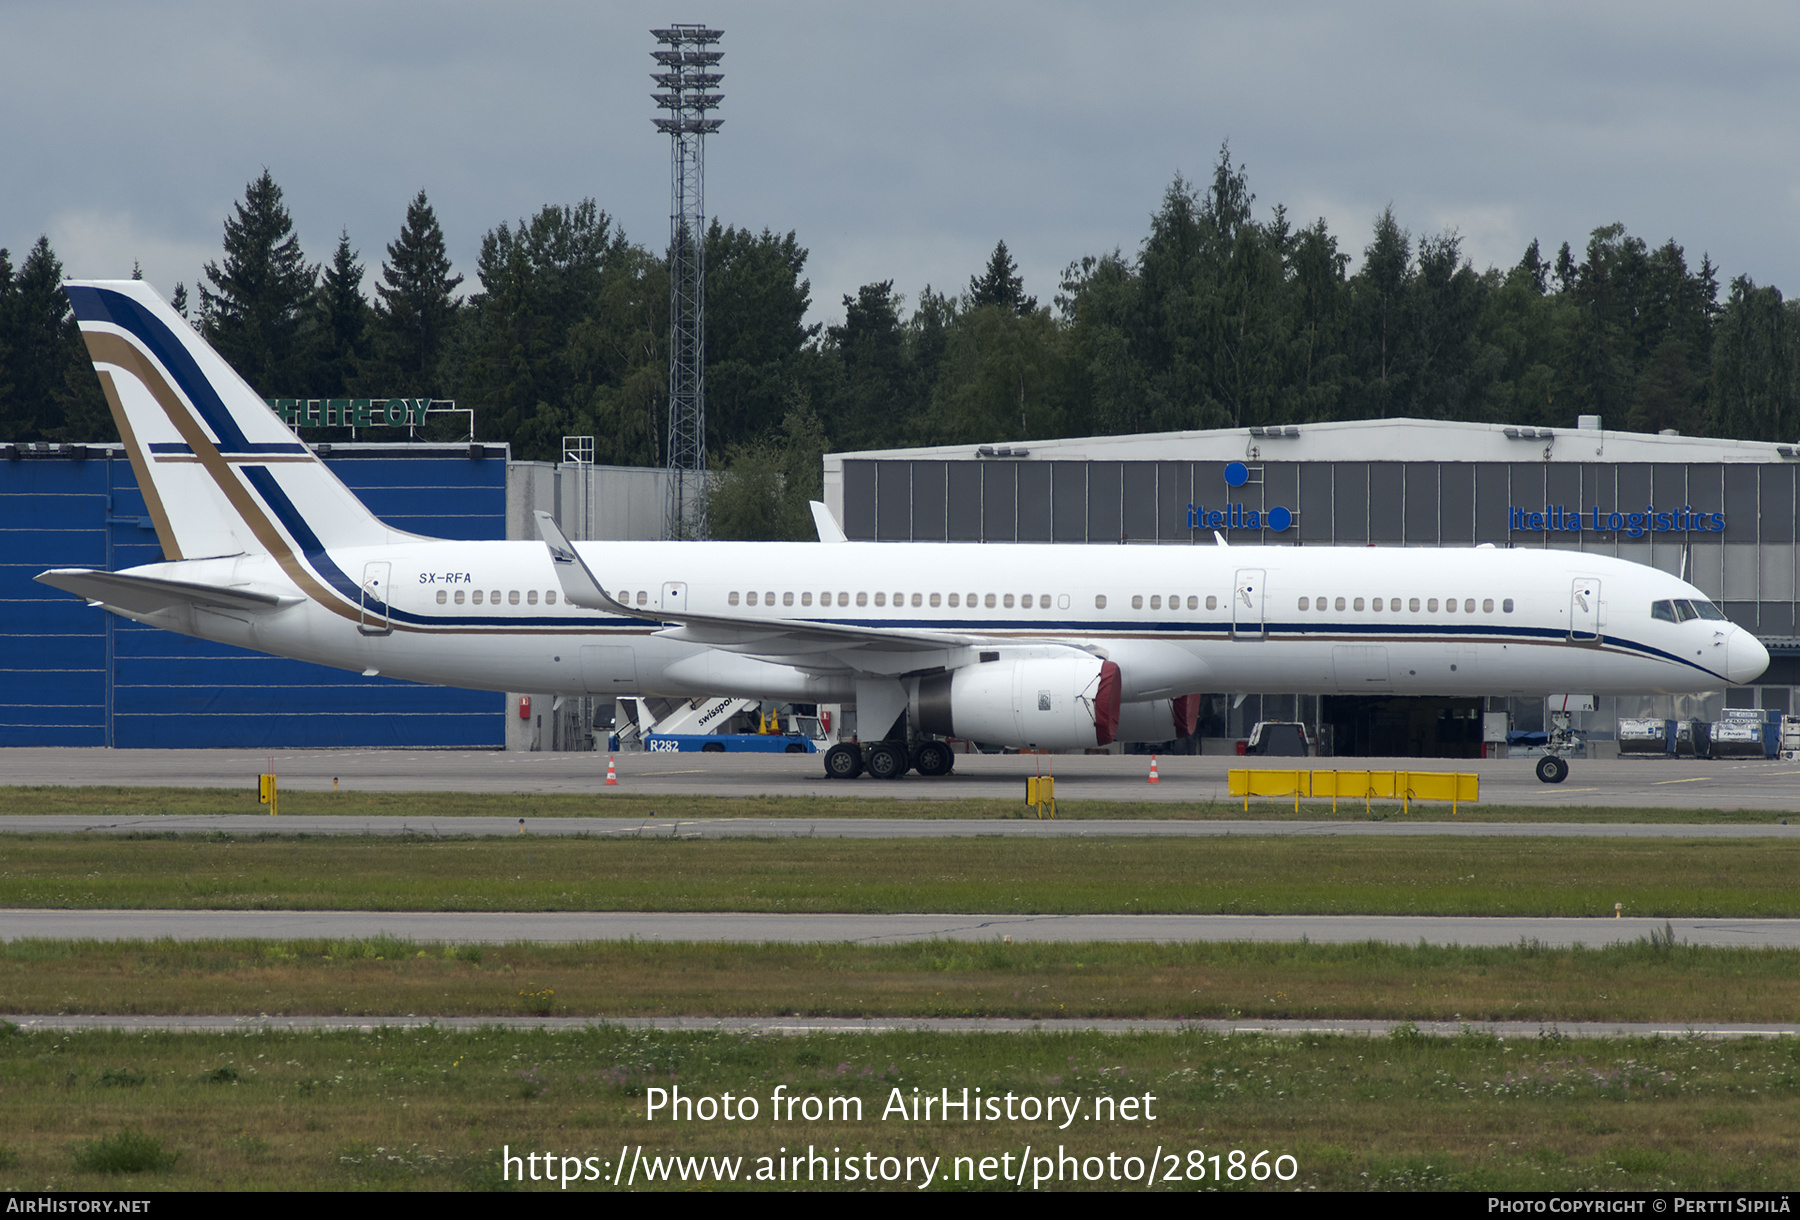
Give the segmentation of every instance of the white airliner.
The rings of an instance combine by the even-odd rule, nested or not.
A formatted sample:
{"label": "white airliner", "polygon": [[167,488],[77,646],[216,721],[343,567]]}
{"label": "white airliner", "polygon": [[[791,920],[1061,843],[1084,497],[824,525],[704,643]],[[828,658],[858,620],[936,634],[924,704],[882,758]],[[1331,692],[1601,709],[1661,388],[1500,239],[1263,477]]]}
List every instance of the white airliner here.
{"label": "white airliner", "polygon": [[[1751,680],[1767,667],[1767,650],[1684,580],[1617,559],[1559,550],[1230,547],[1131,547],[849,543],[822,505],[814,505],[820,543],[569,543],[547,514],[536,514],[543,541],[444,542],[394,529],[375,517],[180,317],[142,281],[67,284],[66,288],[162,545],[165,561],[118,572],[58,568],[37,578],[124,616],[169,630],[324,665],[450,686],[597,695],[725,696],[856,705],[864,741],[836,745],[824,758],[828,776],[946,774],[955,761],[943,737],[1067,749],[1167,739],[1193,731],[1198,691],[1532,696],[1570,690],[1601,694],[1700,692]],[[1556,756],[1541,761],[1539,777],[1559,782],[1568,765]]]}

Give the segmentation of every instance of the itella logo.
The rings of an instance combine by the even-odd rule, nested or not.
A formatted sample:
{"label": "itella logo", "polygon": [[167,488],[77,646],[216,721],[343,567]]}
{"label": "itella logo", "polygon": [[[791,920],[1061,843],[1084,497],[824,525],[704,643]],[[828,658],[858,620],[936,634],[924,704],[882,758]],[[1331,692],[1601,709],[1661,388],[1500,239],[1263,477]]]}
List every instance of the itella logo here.
{"label": "itella logo", "polygon": [[[1273,506],[1264,511],[1248,507],[1240,503],[1228,503],[1225,507],[1209,509],[1202,504],[1188,504],[1187,509],[1187,528],[1192,529],[1234,529],[1286,531],[1293,525],[1293,512],[1286,506]],[[1224,481],[1230,488],[1242,487],[1249,481],[1250,471],[1244,463],[1234,461],[1226,465],[1223,472]]]}

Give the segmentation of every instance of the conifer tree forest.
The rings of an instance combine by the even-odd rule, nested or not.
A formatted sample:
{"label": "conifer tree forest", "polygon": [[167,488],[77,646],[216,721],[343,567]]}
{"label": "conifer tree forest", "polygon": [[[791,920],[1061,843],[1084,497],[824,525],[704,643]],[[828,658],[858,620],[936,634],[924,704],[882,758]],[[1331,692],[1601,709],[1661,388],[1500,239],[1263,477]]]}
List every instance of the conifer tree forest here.
{"label": "conifer tree forest", "polygon": [[[1259,208],[1244,169],[1223,148],[1206,185],[1173,180],[1134,249],[1076,255],[1046,303],[1028,293],[1003,239],[965,284],[925,288],[910,300],[884,279],[843,298],[841,323],[809,327],[808,253],[797,236],[712,223],[705,235],[707,430],[712,465],[727,473],[711,512],[715,536],[809,536],[804,500],[816,494],[823,451],[1400,416],[1569,427],[1580,414],[1600,414],[1609,428],[1793,442],[1800,434],[1800,306],[1742,274],[1730,279],[1670,238],[1655,246],[1613,223],[1552,251],[1533,240],[1511,267],[1474,268],[1455,233],[1412,233],[1390,208],[1375,218],[1356,260],[1322,220],[1300,225],[1280,205]],[[267,397],[434,396],[474,409],[478,437],[511,443],[516,457],[557,459],[563,434],[593,434],[599,463],[659,465],[666,420],[668,281],[665,253],[630,239],[593,200],[545,206],[533,216],[499,223],[481,237],[474,284],[451,274],[444,234],[424,191],[396,211],[398,235],[368,257],[347,232],[323,262],[307,262],[279,187],[265,170],[224,221],[222,258],[203,267],[192,307],[186,285],[158,285],[250,383]],[[63,268],[43,237],[21,257],[0,249],[0,440],[106,440],[115,435],[59,284]]]}

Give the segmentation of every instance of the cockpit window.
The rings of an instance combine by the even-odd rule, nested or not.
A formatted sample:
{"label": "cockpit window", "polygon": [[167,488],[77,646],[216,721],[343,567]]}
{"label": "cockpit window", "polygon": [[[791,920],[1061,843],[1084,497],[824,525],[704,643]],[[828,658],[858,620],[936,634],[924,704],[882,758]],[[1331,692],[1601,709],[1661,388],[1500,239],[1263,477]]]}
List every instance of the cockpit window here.
{"label": "cockpit window", "polygon": [[1683,599],[1677,599],[1672,602],[1678,622],[1684,622],[1696,618],[1697,614],[1690,601]]}
{"label": "cockpit window", "polygon": [[1695,599],[1691,604],[1696,615],[1703,620],[1722,621],[1727,621],[1727,616],[1715,605],[1709,601]]}
{"label": "cockpit window", "polygon": [[1672,601],[1662,600],[1653,603],[1651,612],[1654,620],[1664,621],[1672,623],[1677,621]]}

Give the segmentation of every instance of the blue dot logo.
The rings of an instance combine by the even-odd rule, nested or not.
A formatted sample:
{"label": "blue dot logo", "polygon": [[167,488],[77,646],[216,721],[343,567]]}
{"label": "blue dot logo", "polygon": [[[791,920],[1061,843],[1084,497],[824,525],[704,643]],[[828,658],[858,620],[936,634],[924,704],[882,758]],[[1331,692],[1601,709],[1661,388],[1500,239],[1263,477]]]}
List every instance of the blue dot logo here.
{"label": "blue dot logo", "polygon": [[1247,466],[1241,462],[1234,461],[1225,466],[1223,476],[1226,483],[1232,487],[1241,487],[1247,483],[1249,475]]}
{"label": "blue dot logo", "polygon": [[1292,525],[1292,513],[1286,506],[1277,506],[1268,510],[1266,517],[1269,528],[1278,532],[1287,530]]}

